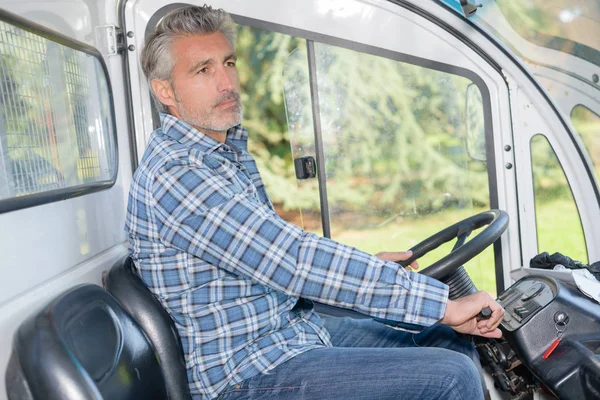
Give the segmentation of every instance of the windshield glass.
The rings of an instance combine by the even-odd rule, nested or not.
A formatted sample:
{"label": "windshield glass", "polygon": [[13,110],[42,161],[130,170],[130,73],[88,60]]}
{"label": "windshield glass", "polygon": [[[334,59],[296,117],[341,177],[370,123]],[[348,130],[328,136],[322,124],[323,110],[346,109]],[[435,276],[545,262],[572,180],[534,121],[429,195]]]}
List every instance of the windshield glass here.
{"label": "windshield glass", "polygon": [[[524,1],[500,0],[495,2],[498,7],[513,29],[517,31],[522,37],[526,38],[539,45],[552,48],[558,45],[562,51],[571,52],[575,44],[580,44],[600,51],[600,43],[598,39],[600,32],[600,3],[595,0],[530,0]],[[561,38],[566,40],[555,40]]]}
{"label": "windshield glass", "polygon": [[[482,26],[509,47],[526,62],[559,67],[563,70],[574,73],[587,80],[593,80],[592,76],[579,65],[568,58],[562,57],[554,51],[550,53],[543,50],[550,49],[582,59],[600,67],[600,3],[596,0],[479,0],[481,6],[470,19]],[[440,0],[461,14],[460,0]]]}

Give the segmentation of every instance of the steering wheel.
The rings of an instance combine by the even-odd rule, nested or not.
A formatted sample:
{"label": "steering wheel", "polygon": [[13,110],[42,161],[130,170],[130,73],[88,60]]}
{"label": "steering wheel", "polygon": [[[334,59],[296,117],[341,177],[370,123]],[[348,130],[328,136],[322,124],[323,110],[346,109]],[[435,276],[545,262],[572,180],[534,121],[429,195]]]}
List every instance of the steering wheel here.
{"label": "steering wheel", "polygon": [[[450,300],[472,293],[477,290],[468,276],[462,265],[480,253],[499,238],[508,226],[509,218],[506,212],[499,210],[489,210],[470,217],[452,225],[424,240],[410,249],[414,253],[409,259],[398,262],[401,266],[405,266],[452,239],[458,238],[452,252],[421,271],[422,274],[441,280],[450,287]],[[475,230],[485,225],[488,226],[471,240],[465,244],[466,238]]]}

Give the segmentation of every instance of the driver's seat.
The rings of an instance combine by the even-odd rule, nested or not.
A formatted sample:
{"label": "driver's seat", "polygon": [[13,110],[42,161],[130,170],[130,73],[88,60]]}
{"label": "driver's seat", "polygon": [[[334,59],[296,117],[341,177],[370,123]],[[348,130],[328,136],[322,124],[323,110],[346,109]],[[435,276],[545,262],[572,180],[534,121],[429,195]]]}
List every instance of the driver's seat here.
{"label": "driver's seat", "polygon": [[105,287],[119,302],[126,311],[142,328],[151,342],[157,354],[164,378],[169,400],[191,400],[181,341],[172,319],[156,298],[149,290],[137,274],[135,265],[130,257],[125,257],[113,266],[105,278]]}

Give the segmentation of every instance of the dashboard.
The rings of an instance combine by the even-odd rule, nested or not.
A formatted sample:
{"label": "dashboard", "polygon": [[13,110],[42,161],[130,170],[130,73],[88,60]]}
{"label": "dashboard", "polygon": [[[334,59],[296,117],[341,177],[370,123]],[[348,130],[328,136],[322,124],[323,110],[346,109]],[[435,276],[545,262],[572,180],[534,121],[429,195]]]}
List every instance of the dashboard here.
{"label": "dashboard", "polygon": [[521,364],[536,378],[530,382],[538,381],[562,400],[574,400],[600,398],[600,317],[600,304],[583,295],[574,284],[556,279],[545,275],[531,275],[521,279],[506,290],[497,299],[505,310],[505,315],[500,327],[509,349],[505,349],[503,356],[495,359],[511,360],[515,355],[519,363],[497,363],[503,366],[502,376],[511,377],[510,373],[517,364]]}
{"label": "dashboard", "polygon": [[518,282],[500,296],[498,300],[505,310],[505,315],[502,323],[504,328],[509,331],[514,331],[520,327],[533,315],[551,302],[557,294],[557,288],[552,282],[541,279],[526,279]]}

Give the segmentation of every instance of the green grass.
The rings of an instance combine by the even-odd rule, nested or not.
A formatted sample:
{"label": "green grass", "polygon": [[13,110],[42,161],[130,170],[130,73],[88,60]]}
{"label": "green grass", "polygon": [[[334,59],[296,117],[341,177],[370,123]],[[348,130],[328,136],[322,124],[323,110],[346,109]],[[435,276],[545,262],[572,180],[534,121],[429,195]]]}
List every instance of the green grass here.
{"label": "green grass", "polygon": [[[410,218],[403,218],[376,229],[362,229],[358,227],[336,228],[334,220],[332,236],[335,240],[355,247],[372,254],[382,251],[403,251],[409,248],[442,229],[460,220],[485,210],[483,209],[466,209],[449,211],[441,213]],[[551,253],[558,251],[573,258],[586,262],[585,249],[581,227],[575,206],[570,202],[561,200],[538,205],[536,210],[537,214],[539,238],[539,252],[546,251]],[[488,291],[492,296],[496,296],[495,268],[493,262],[493,252],[491,246],[483,252],[467,263],[465,266],[477,288]],[[419,260],[421,270],[451,251],[455,241],[452,241],[431,252]],[[474,232],[471,237],[479,232]]]}
{"label": "green grass", "polygon": [[537,219],[538,243],[539,252],[547,251],[551,254],[554,252],[559,252],[576,260],[588,263],[587,251],[578,212],[573,202],[560,200],[549,203],[536,205],[538,218]]}

